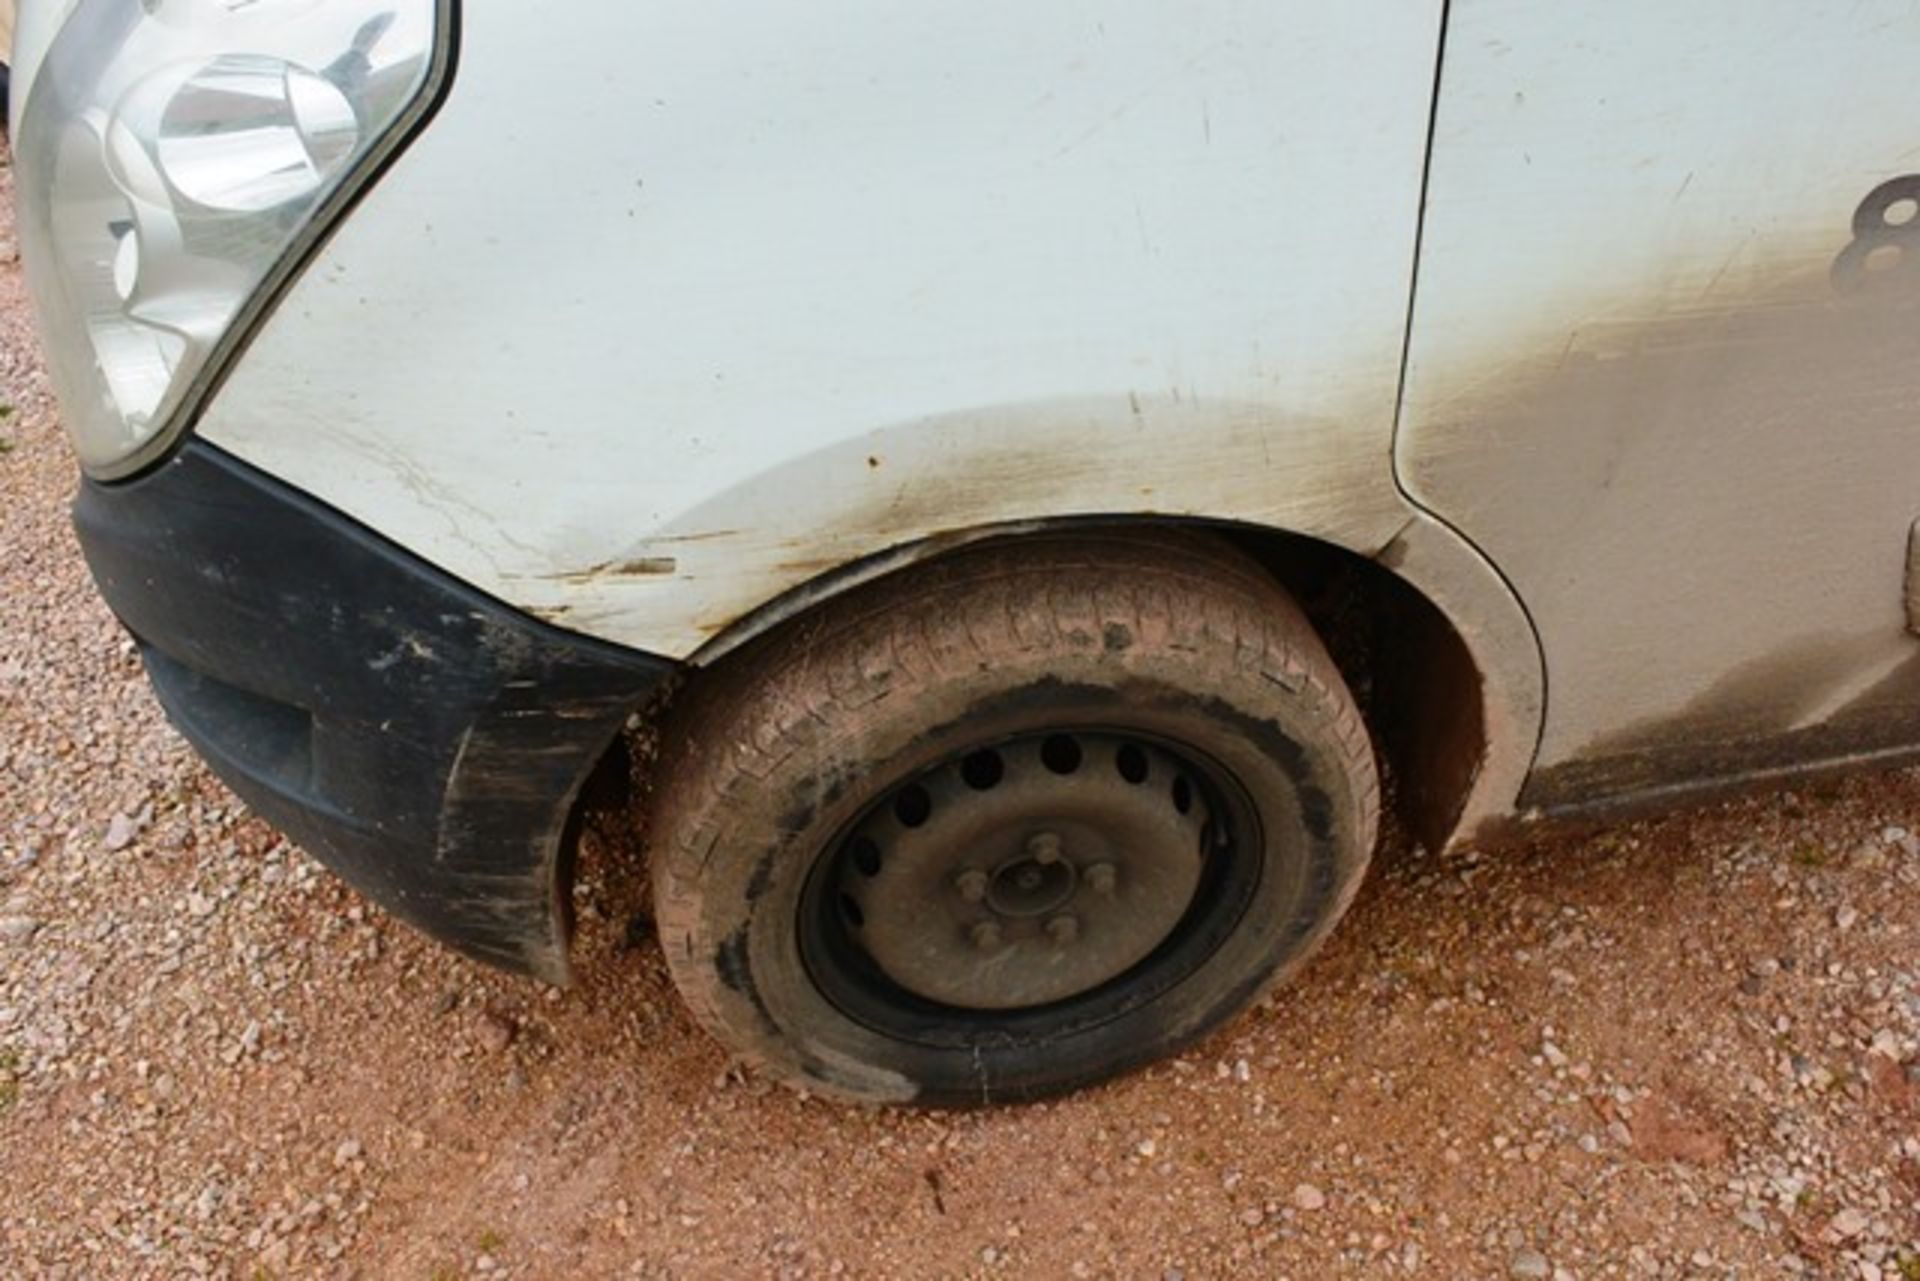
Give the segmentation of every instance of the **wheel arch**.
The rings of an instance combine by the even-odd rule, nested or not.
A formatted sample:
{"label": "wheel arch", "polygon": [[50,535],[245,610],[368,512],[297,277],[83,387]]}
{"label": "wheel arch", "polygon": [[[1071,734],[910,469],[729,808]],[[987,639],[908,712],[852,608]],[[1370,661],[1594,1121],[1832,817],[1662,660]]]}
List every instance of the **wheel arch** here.
{"label": "wheel arch", "polygon": [[993,523],[951,530],[898,544],[824,572],[780,594],[722,629],[687,659],[697,682],[701,669],[724,667],[748,644],[839,599],[965,547],[1065,528],[1124,529],[1176,525],[1213,531],[1258,561],[1307,611],[1356,693],[1395,785],[1392,803],[1396,815],[1420,841],[1437,850],[1466,843],[1513,816],[1538,743],[1545,706],[1544,669],[1536,635],[1519,601],[1491,563],[1444,524],[1417,510],[1393,537],[1370,553],[1273,526],[1226,520],[1129,515],[1090,515]]}

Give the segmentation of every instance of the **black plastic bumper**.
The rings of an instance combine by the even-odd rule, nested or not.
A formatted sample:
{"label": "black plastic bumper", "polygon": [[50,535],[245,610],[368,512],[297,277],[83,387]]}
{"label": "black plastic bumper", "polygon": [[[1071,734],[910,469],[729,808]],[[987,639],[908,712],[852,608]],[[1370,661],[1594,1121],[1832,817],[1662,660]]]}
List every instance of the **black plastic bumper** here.
{"label": "black plastic bumper", "polygon": [[100,590],[139,643],[153,685],[173,722],[247,803],[373,899],[423,930],[478,958],[558,983],[568,976],[561,840],[576,792],[628,717],[673,675],[671,662],[562,632],[476,592],[339,514],[202,442],[191,442],[140,480],[110,485],[83,483],[74,511],[80,540]]}

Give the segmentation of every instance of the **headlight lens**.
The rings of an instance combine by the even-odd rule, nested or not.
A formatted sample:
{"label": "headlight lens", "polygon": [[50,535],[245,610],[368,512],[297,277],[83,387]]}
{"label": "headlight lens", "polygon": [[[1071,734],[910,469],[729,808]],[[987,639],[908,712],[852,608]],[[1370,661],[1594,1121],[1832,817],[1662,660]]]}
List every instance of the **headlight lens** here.
{"label": "headlight lens", "polygon": [[356,176],[370,170],[422,111],[446,59],[438,56],[447,0],[79,0],[40,67],[18,124],[16,157],[22,249],[68,431],[84,466],[98,476],[124,475],[165,448],[238,332],[243,312],[285,272]]}

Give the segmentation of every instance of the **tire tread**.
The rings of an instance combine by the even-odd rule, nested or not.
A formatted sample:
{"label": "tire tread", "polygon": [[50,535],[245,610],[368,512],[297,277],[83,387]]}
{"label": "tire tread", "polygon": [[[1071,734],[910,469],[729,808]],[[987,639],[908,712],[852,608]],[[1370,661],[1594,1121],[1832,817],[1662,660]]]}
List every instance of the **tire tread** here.
{"label": "tire tread", "polygon": [[[742,788],[777,775],[817,745],[832,725],[883,700],[905,698],[956,673],[987,668],[998,654],[1072,650],[1102,643],[1102,629],[1117,623],[1142,642],[1203,654],[1212,649],[1239,671],[1276,684],[1313,704],[1344,758],[1359,837],[1326,933],[1356,893],[1377,832],[1380,794],[1370,735],[1354,701],[1306,616],[1260,567],[1214,537],[1182,533],[1146,535],[1062,534],[968,549],[895,579],[887,579],[763,639],[693,685],[677,706],[661,748],[673,771],[658,789],[652,822],[657,928],[671,973],[695,1020],[751,1065],[768,1059],[726,1014],[723,979],[710,959],[721,940],[705,937],[702,920],[704,881]],[[1314,950],[1311,944],[1266,986],[1283,981]]]}

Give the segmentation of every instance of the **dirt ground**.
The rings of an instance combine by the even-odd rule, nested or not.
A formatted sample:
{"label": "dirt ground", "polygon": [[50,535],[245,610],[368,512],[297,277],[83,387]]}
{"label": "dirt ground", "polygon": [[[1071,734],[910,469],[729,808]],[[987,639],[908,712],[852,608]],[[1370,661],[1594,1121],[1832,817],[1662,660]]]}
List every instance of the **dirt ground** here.
{"label": "dirt ground", "polygon": [[1299,983],[1181,1060],[1055,1104],[954,1115],[864,1111],[801,1098],[737,1072],[680,1010],[645,922],[643,889],[616,825],[600,824],[583,861],[577,986],[553,991],[469,965],[396,925],[247,815],[163,723],[130,646],[92,592],[65,517],[75,478],[26,324],[9,211],[0,215],[0,1277],[459,1277],[1012,1276],[1067,1277],[1825,1277],[1920,1281],[1920,771],[1769,794],[1686,815],[1451,859],[1389,849],[1350,919]]}

